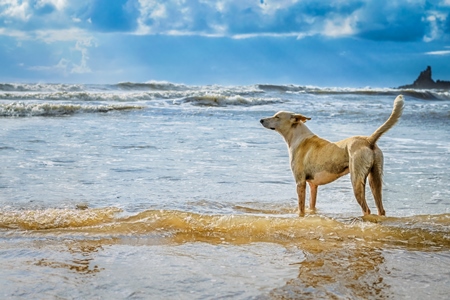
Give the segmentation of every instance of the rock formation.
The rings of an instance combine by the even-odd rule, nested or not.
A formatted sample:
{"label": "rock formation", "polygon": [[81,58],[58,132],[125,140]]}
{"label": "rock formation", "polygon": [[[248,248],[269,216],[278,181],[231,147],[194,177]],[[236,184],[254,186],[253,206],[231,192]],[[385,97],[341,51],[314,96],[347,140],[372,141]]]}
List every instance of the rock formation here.
{"label": "rock formation", "polygon": [[419,77],[415,80],[413,84],[400,86],[399,88],[402,89],[450,89],[450,81],[443,81],[439,80],[435,81],[432,78],[432,70],[430,66],[428,66],[425,70],[420,73]]}

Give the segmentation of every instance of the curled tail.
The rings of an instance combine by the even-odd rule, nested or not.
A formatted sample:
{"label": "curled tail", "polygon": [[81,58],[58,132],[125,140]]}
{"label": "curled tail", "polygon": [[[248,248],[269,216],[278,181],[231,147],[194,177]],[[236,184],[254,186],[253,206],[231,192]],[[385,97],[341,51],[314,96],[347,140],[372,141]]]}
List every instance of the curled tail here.
{"label": "curled tail", "polygon": [[403,95],[398,95],[400,96],[397,96],[394,102],[394,106],[391,114],[387,121],[382,125],[369,137],[368,136],[368,140],[371,145],[374,145],[380,137],[397,123],[402,114],[404,106],[404,99]]}

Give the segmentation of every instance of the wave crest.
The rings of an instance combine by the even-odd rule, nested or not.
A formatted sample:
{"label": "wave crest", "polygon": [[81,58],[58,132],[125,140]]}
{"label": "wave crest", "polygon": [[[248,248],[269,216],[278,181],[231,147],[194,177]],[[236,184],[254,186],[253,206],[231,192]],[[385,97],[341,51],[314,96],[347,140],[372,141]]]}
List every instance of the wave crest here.
{"label": "wave crest", "polygon": [[83,210],[73,209],[55,209],[31,210],[20,210],[14,211],[4,210],[0,210],[0,228],[12,229],[31,230],[57,229],[68,228],[76,228],[104,224],[113,220],[115,215],[122,210],[114,207],[108,207],[110,208],[90,209]]}
{"label": "wave crest", "polygon": [[186,85],[178,84],[162,81],[151,81],[149,82],[143,83],[125,82],[121,82],[115,85],[115,87],[116,87],[123,90],[160,90],[164,91],[177,90],[184,90],[189,88]]}
{"label": "wave crest", "polygon": [[301,218],[297,217],[264,216],[252,215],[208,215],[177,211],[145,211],[135,216],[121,220],[121,224],[125,229],[131,223],[136,233],[161,230],[172,232],[175,238],[201,240],[209,237],[236,243],[263,242],[272,242],[281,243],[305,240],[340,241],[364,240],[370,242],[378,242],[396,245],[405,245],[413,247],[432,247],[450,249],[450,237],[448,233],[450,226],[450,214],[446,214],[434,216],[421,216],[402,218],[389,218],[373,216],[349,220],[340,220],[318,215],[313,215]]}
{"label": "wave crest", "polygon": [[450,90],[428,89],[407,89],[385,88],[372,88],[368,87],[364,88],[351,88],[329,87],[302,86],[290,85],[280,85],[260,84],[256,87],[265,92],[278,92],[300,94],[334,95],[344,94],[365,95],[377,95],[396,96],[399,94],[403,94],[417,99],[426,100],[450,100]]}

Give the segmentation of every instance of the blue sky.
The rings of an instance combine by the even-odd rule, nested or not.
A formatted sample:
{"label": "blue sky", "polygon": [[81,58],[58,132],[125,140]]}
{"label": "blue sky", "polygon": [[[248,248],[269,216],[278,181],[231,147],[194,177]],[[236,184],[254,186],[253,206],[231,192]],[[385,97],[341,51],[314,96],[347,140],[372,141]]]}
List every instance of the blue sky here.
{"label": "blue sky", "polygon": [[450,0],[370,0],[366,1],[350,0],[321,1],[317,0],[168,0],[163,1],[147,0],[0,0],[0,82],[36,82],[101,83],[161,81],[190,84],[208,84],[241,85],[260,83],[362,87],[392,87],[412,82],[427,65],[433,66],[433,79],[450,80]]}

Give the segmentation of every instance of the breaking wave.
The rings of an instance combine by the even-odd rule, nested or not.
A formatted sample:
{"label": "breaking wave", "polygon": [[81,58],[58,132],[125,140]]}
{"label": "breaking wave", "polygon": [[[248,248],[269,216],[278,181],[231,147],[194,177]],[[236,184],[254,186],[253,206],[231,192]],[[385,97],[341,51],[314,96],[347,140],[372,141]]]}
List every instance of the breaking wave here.
{"label": "breaking wave", "polygon": [[324,95],[350,94],[363,95],[379,95],[396,96],[400,94],[424,100],[450,100],[450,90],[443,90],[411,89],[381,88],[334,88],[332,87],[328,88],[309,86],[281,85],[260,84],[256,86],[263,91],[271,92],[272,91],[288,93],[292,93]]}
{"label": "breaking wave", "polygon": [[171,210],[147,210],[132,216],[124,217],[119,216],[120,209],[111,207],[84,210],[74,209],[14,210],[0,210],[0,227],[3,232],[29,230],[28,234],[36,233],[53,235],[76,234],[116,237],[127,235],[135,236],[153,234],[175,241],[215,240],[241,244],[241,243],[262,242],[285,243],[306,241],[341,242],[360,240],[372,243],[381,243],[385,245],[400,246],[446,250],[450,249],[450,214],[414,216],[401,218],[372,216],[361,218],[345,219],[341,220],[324,216],[314,215],[303,217],[280,215],[261,215],[247,214],[213,215]]}
{"label": "breaking wave", "polygon": [[[146,100],[165,99],[172,97],[166,93],[160,92],[142,92],[124,93],[108,91],[101,92],[95,91],[58,91],[56,92],[35,92],[13,93],[0,93],[0,99],[16,101],[27,100],[56,101],[73,101],[71,100],[80,101],[115,101],[120,102]],[[176,93],[176,95],[185,95]]]}
{"label": "breaking wave", "polygon": [[40,84],[42,83],[34,84],[12,83],[0,83],[0,91],[11,92],[40,92],[45,91],[49,92],[56,91],[80,91],[84,90],[84,86],[76,84]]}
{"label": "breaking wave", "polygon": [[219,94],[204,94],[206,95],[191,96],[175,100],[173,103],[176,104],[188,103],[197,106],[240,106],[238,105],[247,106],[264,105],[268,104],[279,103],[285,102],[280,99],[272,98],[262,98],[235,96],[230,96]]}
{"label": "breaking wave", "polygon": [[0,103],[0,117],[17,117],[40,116],[56,116],[69,115],[77,113],[104,113],[112,111],[130,110],[141,109],[144,107],[136,105],[86,105],[68,104],[46,103],[34,103],[14,102],[12,103]]}
{"label": "breaking wave", "polygon": [[178,84],[167,82],[161,81],[153,81],[144,83],[122,82],[112,86],[124,90],[161,90],[165,91],[178,90],[182,90],[191,89],[187,86],[182,84]]}

